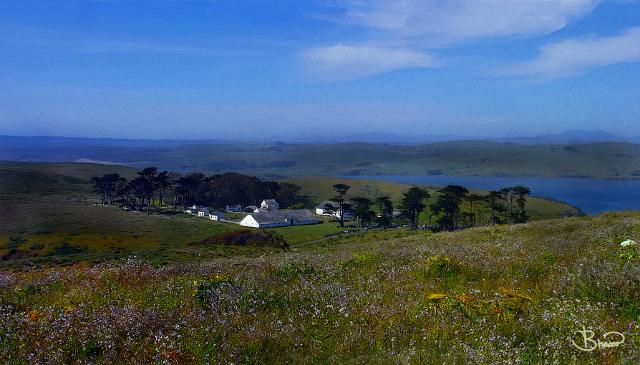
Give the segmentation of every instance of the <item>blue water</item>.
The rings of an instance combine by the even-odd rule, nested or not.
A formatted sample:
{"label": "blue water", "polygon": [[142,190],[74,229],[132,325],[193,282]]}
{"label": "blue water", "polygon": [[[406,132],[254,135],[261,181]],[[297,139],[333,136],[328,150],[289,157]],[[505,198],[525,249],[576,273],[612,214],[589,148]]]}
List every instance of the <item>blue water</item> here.
{"label": "blue water", "polygon": [[594,215],[605,211],[640,210],[640,180],[612,180],[577,178],[512,177],[462,176],[448,176],[442,175],[418,176],[381,175],[379,176],[358,176],[353,178],[362,179],[381,180],[401,183],[440,186],[449,184],[458,185],[473,189],[492,190],[497,190],[508,186],[523,185],[530,188],[533,196],[546,197],[565,202],[580,208],[585,214]]}

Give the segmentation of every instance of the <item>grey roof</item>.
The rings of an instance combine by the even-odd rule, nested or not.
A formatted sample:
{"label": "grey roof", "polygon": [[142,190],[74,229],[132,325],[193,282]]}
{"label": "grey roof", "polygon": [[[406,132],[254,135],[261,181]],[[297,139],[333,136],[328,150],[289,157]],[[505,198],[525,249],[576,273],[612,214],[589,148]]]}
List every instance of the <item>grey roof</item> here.
{"label": "grey roof", "polygon": [[280,211],[265,211],[257,213],[252,213],[250,214],[259,224],[280,223],[284,221],[284,220],[292,218],[299,221],[319,221],[310,211],[306,210],[282,210]]}
{"label": "grey roof", "polygon": [[338,204],[336,202],[332,201],[322,201],[318,206],[318,208],[325,209],[336,209],[338,208]]}
{"label": "grey roof", "polygon": [[274,199],[265,199],[263,200],[266,204],[271,205],[276,205],[278,204],[276,200]]}

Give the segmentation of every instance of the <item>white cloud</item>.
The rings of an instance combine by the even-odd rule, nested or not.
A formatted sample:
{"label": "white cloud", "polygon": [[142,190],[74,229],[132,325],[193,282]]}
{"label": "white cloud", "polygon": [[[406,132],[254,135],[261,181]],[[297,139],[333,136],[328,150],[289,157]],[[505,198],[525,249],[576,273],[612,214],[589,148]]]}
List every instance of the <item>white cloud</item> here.
{"label": "white cloud", "polygon": [[563,28],[573,20],[588,15],[601,0],[394,0],[338,0],[343,4],[344,14],[337,21],[357,26],[365,30],[358,41],[309,49],[302,53],[308,72],[321,79],[354,79],[406,68],[441,66],[433,54],[434,49],[452,46],[459,43],[499,37],[527,37],[550,33]]}
{"label": "white cloud", "polygon": [[508,75],[526,75],[537,76],[547,80],[584,73],[591,69],[619,63],[640,62],[640,27],[631,27],[616,36],[566,40],[544,46],[538,57],[530,61],[510,67],[502,73]]}
{"label": "white cloud", "polygon": [[327,80],[341,80],[354,79],[401,69],[412,68],[434,67],[440,64],[436,58],[427,53],[404,48],[396,48],[361,46],[354,46],[338,44],[334,46],[313,48],[304,51],[302,55],[307,71],[313,76]]}
{"label": "white cloud", "polygon": [[429,43],[444,45],[461,41],[475,40],[488,37],[521,36],[530,36],[552,32],[563,28],[572,20],[587,15],[593,10],[600,0],[419,0],[386,0],[356,1],[346,0],[346,20],[354,23],[388,32],[393,36],[416,38]]}

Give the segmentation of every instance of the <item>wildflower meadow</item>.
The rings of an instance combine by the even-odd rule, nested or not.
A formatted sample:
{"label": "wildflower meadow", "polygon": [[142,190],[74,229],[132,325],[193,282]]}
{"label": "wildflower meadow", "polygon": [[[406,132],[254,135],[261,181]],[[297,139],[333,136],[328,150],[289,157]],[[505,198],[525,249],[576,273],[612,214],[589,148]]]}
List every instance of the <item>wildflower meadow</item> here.
{"label": "wildflower meadow", "polygon": [[334,240],[329,247],[266,254],[260,257],[230,257],[210,261],[157,266],[135,257],[90,266],[81,264],[62,268],[48,268],[0,272],[0,362],[11,364],[48,363],[80,363],[239,364],[286,363],[517,364],[585,364],[640,363],[640,264],[634,239],[640,239],[640,213],[617,213],[591,217],[559,219],[519,225],[483,227],[456,232],[434,234],[421,232],[399,238],[382,231]]}

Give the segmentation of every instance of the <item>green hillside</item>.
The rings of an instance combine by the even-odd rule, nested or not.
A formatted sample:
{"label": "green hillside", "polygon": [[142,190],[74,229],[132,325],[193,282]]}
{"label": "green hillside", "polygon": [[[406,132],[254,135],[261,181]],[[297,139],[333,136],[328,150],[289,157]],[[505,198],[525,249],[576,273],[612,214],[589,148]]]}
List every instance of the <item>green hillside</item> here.
{"label": "green hillside", "polygon": [[[0,274],[0,301],[2,308],[0,326],[0,362],[13,363],[194,363],[283,363],[300,364],[323,363],[481,364],[509,363],[530,364],[630,364],[640,362],[638,323],[640,319],[640,263],[636,246],[620,247],[622,240],[640,237],[640,213],[621,213],[529,223],[524,225],[486,227],[451,233],[414,232],[397,238],[397,231],[376,231],[357,236],[333,239],[323,247],[308,245],[298,252],[282,252],[255,258],[231,257],[203,263],[173,264],[159,268],[134,258],[87,268],[83,266]],[[613,330],[626,337],[618,346],[586,352],[578,350],[572,342],[584,344],[576,330],[591,329],[596,339]],[[610,335],[606,341],[620,341],[620,335]]]}
{"label": "green hillside", "polygon": [[[91,184],[87,179],[94,175],[116,172],[133,177],[135,170],[127,167],[91,164],[10,163],[0,163],[0,268],[20,268],[26,265],[66,265],[78,262],[97,262],[135,254],[157,263],[198,260],[237,255],[259,255],[271,252],[274,248],[194,244],[207,238],[235,231],[242,228],[234,224],[214,222],[165,209],[158,209],[151,215],[123,211],[117,208],[97,205],[97,197],[91,193]],[[320,225],[278,228],[273,231],[283,236],[293,249],[311,242],[321,247],[328,238],[340,234],[343,230],[335,222],[326,222]],[[408,185],[360,180],[349,180],[353,193],[374,197],[380,194],[390,194],[397,202]],[[532,198],[529,202],[532,219],[550,218],[578,214],[575,209],[562,203]],[[336,182],[330,178],[313,177],[294,180],[303,187],[303,192],[318,201],[332,197],[331,185]]]}
{"label": "green hillside", "polygon": [[[372,199],[385,195],[389,196],[397,207],[400,204],[403,194],[411,185],[388,182],[384,181],[351,179],[344,179],[316,176],[307,177],[291,178],[286,180],[299,185],[302,189],[302,194],[310,197],[312,201],[319,202],[333,197],[335,193],[332,189],[332,185],[339,183],[350,185],[349,196],[353,197],[360,196],[366,197]],[[535,220],[577,215],[581,214],[580,210],[565,203],[547,199],[535,197],[529,197],[527,200],[527,211],[530,217]],[[440,187],[434,186],[425,186],[432,196],[427,202],[427,204],[434,203],[438,196],[437,191]],[[485,195],[489,192],[480,190],[471,190],[471,193]],[[463,211],[470,211],[468,204],[462,204]]]}
{"label": "green hillside", "polygon": [[155,166],[172,171],[199,171],[212,172],[235,171],[266,176],[298,176],[321,175],[325,176],[393,174],[408,175],[443,174],[450,175],[587,177],[620,178],[640,177],[640,145],[628,143],[598,143],[575,145],[524,145],[478,141],[463,141],[428,144],[415,146],[356,143],[332,144],[214,144],[141,147],[121,146],[77,146],[39,147],[8,146],[0,149],[0,159],[30,161],[74,161],[80,159],[100,160],[138,167]]}

